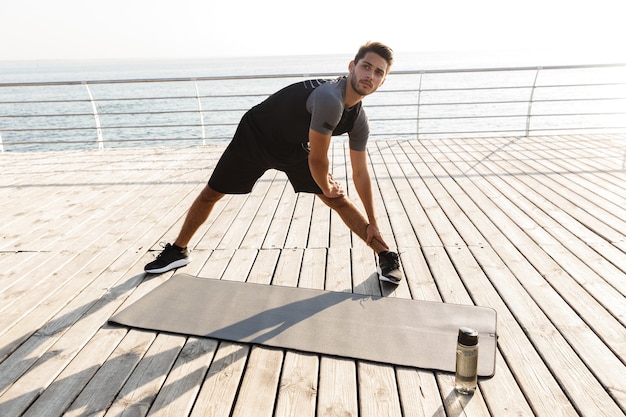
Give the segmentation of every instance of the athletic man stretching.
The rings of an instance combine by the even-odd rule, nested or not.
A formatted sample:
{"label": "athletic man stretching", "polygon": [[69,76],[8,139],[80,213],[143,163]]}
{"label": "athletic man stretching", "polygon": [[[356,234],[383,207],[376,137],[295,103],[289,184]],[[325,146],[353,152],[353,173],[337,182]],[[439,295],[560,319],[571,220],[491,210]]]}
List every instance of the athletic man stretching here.
{"label": "athletic man stretching", "polygon": [[[347,226],[370,246],[378,255],[378,271],[380,280],[396,283],[402,280],[397,253],[392,252],[380,233],[376,218],[367,160],[366,146],[369,134],[368,120],[361,102],[363,98],[377,90],[384,82],[393,62],[393,51],[388,47],[378,42],[371,42],[362,46],[348,68],[348,75],[336,80],[310,80],[296,83],[282,89],[248,111],[243,117],[231,142],[219,160],[206,186],[191,206],[178,236],[173,245],[168,243],[156,259],[144,267],[147,273],[161,273],[186,265],[190,262],[187,246],[193,235],[209,216],[216,202],[226,194],[249,194],[257,180],[269,169],[284,171],[296,192],[315,193],[324,203],[337,212]],[[328,152],[332,136],[340,135],[347,132],[349,136],[350,157],[353,173],[353,181],[366,213],[365,217],[346,196],[342,185],[334,180],[329,170]]]}

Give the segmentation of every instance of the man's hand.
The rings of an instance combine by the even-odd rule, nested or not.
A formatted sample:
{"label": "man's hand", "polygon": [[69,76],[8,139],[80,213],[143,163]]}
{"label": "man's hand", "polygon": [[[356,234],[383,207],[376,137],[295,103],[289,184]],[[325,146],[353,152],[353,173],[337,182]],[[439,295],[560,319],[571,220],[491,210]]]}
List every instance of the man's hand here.
{"label": "man's hand", "polygon": [[332,174],[328,173],[328,182],[329,188],[323,192],[325,196],[331,198],[337,198],[342,197],[346,194],[341,184],[333,179]]}
{"label": "man's hand", "polygon": [[367,234],[366,242],[369,246],[374,239],[378,241],[389,250],[389,246],[387,244],[384,240],[380,231],[376,225],[370,224],[366,228]]}

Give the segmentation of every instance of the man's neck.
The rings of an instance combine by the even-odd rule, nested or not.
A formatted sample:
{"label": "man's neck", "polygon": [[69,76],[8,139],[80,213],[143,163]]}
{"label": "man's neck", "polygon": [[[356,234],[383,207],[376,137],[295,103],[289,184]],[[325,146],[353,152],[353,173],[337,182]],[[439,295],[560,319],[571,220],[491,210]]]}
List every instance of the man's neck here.
{"label": "man's neck", "polygon": [[356,92],[353,88],[351,83],[351,79],[352,75],[348,75],[346,79],[346,85],[344,101],[346,108],[351,108],[353,107],[363,100],[364,96]]}

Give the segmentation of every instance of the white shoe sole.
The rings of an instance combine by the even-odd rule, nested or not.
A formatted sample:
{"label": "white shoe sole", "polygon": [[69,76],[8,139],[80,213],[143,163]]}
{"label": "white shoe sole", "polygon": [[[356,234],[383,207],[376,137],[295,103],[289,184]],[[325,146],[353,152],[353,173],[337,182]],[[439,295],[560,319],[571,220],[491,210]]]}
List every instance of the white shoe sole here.
{"label": "white shoe sole", "polygon": [[177,261],[175,261],[164,267],[156,269],[145,270],[146,273],[158,274],[162,273],[178,268],[185,266],[191,262],[191,258],[187,258],[185,259],[181,259]]}
{"label": "white shoe sole", "polygon": [[377,270],[378,276],[380,281],[389,282],[393,284],[398,284],[402,281],[400,280],[396,280],[392,278],[387,277],[383,275],[382,276],[382,271],[379,266],[378,268],[377,266]]}

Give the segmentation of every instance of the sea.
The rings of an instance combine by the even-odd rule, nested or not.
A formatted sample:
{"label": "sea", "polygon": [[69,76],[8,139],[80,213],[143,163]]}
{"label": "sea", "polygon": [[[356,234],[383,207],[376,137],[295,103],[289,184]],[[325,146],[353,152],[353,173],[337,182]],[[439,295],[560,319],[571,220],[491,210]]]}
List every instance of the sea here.
{"label": "sea", "polygon": [[[177,59],[138,59],[62,60],[0,61],[0,150],[7,152],[24,152],[75,149],[94,149],[94,131],[84,132],[84,125],[93,126],[93,116],[68,118],[44,118],[50,112],[72,115],[93,113],[85,108],[86,89],[79,83],[112,80],[181,79],[211,77],[237,77],[288,74],[326,74],[345,73],[352,55],[344,54],[320,55],[224,57]],[[562,54],[515,51],[461,52],[445,51],[441,52],[414,52],[396,53],[392,74],[382,89],[402,90],[407,82],[414,83],[416,78],[393,76],[393,72],[550,66],[559,65],[618,64],[606,56],[582,59],[574,54]],[[156,88],[154,83],[140,85],[112,84],[92,85],[89,93],[102,100],[99,109],[117,114],[99,123],[120,126],[143,126],[137,115],[142,110],[120,104],[115,108],[105,100],[112,97],[131,97]],[[154,142],[137,139],[156,135],[152,130],[139,127],[119,132],[109,129],[105,134],[117,137],[117,141],[106,146],[148,146],[169,144],[157,135]],[[219,84],[211,83],[210,92],[204,91],[208,95],[222,93],[242,97],[252,91],[249,82]],[[176,96],[180,87],[179,83],[160,83],[158,96]],[[236,125],[235,120],[228,129],[218,126],[211,136],[226,141]],[[455,89],[458,78],[447,84],[444,76],[436,85],[440,90]],[[25,87],[21,83],[70,83],[53,87]],[[532,82],[532,74],[511,72],[507,77],[523,77],[522,84]],[[254,102],[243,98],[233,106],[242,109]],[[379,129],[390,133],[398,128],[384,122]],[[152,114],[151,119],[162,118],[162,124],[172,123],[172,118]],[[478,75],[486,80],[495,76],[487,71]],[[184,137],[189,136],[185,131],[173,134]],[[443,128],[440,126],[430,127],[426,125],[425,130]],[[473,80],[479,86],[482,80]],[[187,92],[192,87],[186,83]],[[36,103],[39,99],[47,103]],[[86,135],[88,140],[80,139]]]}

